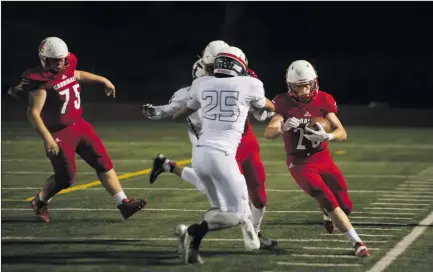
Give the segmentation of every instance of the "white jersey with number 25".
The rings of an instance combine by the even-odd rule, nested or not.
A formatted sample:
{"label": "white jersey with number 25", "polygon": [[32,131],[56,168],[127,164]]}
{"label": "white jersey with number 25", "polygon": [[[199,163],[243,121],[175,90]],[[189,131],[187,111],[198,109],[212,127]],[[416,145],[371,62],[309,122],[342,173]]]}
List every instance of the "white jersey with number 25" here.
{"label": "white jersey with number 25", "polygon": [[187,103],[188,108],[193,109],[198,109],[201,113],[203,119],[202,124],[202,133],[197,144],[199,146],[209,146],[223,151],[227,154],[235,153],[242,137],[243,130],[250,107],[264,108],[266,101],[263,84],[260,80],[252,77],[243,76],[219,78],[212,76],[203,76],[193,81],[190,92],[191,98]]}

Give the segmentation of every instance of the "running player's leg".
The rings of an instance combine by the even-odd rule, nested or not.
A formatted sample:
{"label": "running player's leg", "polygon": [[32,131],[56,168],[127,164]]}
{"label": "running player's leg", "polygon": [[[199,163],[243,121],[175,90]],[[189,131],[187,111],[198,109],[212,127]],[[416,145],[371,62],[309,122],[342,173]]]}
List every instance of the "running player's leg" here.
{"label": "running player's leg", "polygon": [[325,210],[337,228],[347,236],[349,240],[355,248],[355,254],[362,257],[369,256],[369,252],[364,243],[363,243],[354,229],[348,217],[340,207],[338,202],[335,196],[319,174],[320,170],[320,165],[314,165],[304,164],[306,165],[292,166],[289,168],[290,172],[298,185],[303,190],[309,195],[315,198],[319,204],[321,208]]}
{"label": "running player's leg", "polygon": [[102,141],[89,123],[83,120],[80,123],[76,124],[78,130],[81,137],[76,149],[77,154],[93,168],[94,168],[102,184],[107,191],[113,198],[124,219],[127,219],[138,211],[144,208],[147,202],[147,199],[140,200],[132,199],[128,199],[123,190],[116,172],[115,171],[112,162]]}

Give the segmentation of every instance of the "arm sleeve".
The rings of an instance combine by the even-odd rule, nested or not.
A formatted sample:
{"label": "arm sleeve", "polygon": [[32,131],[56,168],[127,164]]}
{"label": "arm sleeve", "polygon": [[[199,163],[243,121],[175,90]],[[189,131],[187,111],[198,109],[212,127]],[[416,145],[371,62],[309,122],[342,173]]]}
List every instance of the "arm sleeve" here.
{"label": "arm sleeve", "polygon": [[332,112],[336,114],[338,111],[337,105],[335,100],[332,95],[328,94],[325,98],[325,111],[326,109],[327,113]]}
{"label": "arm sleeve", "polygon": [[200,99],[198,99],[198,91],[197,84],[194,83],[197,81],[194,81],[191,87],[190,94],[190,98],[187,102],[187,104],[186,104],[188,108],[195,110],[199,109],[201,105],[200,103]]}
{"label": "arm sleeve", "polygon": [[266,102],[265,93],[264,89],[263,84],[260,80],[256,79],[254,79],[252,84],[253,88],[253,96],[250,104],[257,108],[262,108],[265,106]]}
{"label": "arm sleeve", "polygon": [[176,92],[173,95],[169,101],[169,103],[164,105],[155,106],[155,115],[150,117],[148,117],[152,120],[158,120],[173,116],[173,115],[176,111],[184,106],[189,99],[188,90],[190,89],[181,89]]}

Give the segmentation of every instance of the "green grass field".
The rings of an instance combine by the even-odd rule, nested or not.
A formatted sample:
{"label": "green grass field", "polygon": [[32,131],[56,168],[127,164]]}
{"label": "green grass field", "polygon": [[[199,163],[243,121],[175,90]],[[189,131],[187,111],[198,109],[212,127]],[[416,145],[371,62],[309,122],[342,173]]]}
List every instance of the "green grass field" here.
{"label": "green grass field", "polygon": [[[123,222],[114,202],[100,185],[59,195],[50,204],[51,222],[47,224],[36,222],[28,201],[24,200],[35,195],[52,171],[50,163],[44,156],[42,143],[27,123],[2,123],[1,167],[2,221],[2,270],[9,271],[267,271],[367,271],[433,210],[433,129],[348,127],[348,142],[330,144],[334,159],[345,175],[354,207],[351,219],[360,235],[371,249],[372,257],[361,259],[354,257],[350,244],[341,233],[327,234],[321,224],[321,215],[314,201],[302,192],[288,173],[281,139],[270,141],[263,138],[264,125],[253,126],[261,144],[261,154],[267,173],[268,206],[262,228],[265,235],[279,240],[279,247],[273,251],[244,252],[240,226],[209,234],[201,245],[205,265],[182,265],[176,253],[177,245],[173,232],[176,224],[197,222],[202,211],[209,207],[206,197],[172,174],[163,174],[154,185],[150,186],[147,174],[121,180],[126,194],[149,198],[148,208]],[[191,150],[184,124],[143,122],[139,123],[94,123],[95,128],[103,139],[119,174],[134,172],[149,168],[154,154],[161,152],[176,160],[189,159]],[[392,263],[386,271],[433,271],[433,229],[431,226]],[[91,168],[78,158],[77,186],[98,180]]]}

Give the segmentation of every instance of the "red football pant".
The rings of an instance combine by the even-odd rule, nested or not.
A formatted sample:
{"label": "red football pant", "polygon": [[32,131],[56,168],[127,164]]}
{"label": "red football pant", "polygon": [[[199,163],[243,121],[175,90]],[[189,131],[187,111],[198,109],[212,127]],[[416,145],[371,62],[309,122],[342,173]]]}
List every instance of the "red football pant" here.
{"label": "red football pant", "polygon": [[330,155],[325,157],[328,157],[319,163],[311,163],[293,166],[291,166],[288,162],[289,170],[299,187],[309,195],[316,199],[322,209],[326,209],[327,212],[332,212],[335,208],[340,207],[348,216],[352,210],[352,202],[348,194],[346,182],[341,172],[335,164]]}
{"label": "red football pant", "polygon": [[67,188],[75,182],[76,168],[75,153],[76,153],[93,168],[99,173],[108,172],[114,167],[104,145],[99,137],[94,130],[90,123],[89,123],[83,119],[79,119],[74,123],[59,131],[52,133],[53,138],[54,138],[59,146],[60,151],[58,155],[50,158],[54,171],[56,183],[63,186],[63,188]]}
{"label": "red football pant", "polygon": [[242,137],[240,144],[237,150],[236,158],[240,171],[244,176],[246,180],[248,190],[251,201],[256,208],[261,209],[267,205],[267,198],[265,188],[266,175],[264,167],[260,157],[260,148],[257,140],[254,134],[250,134]]}

